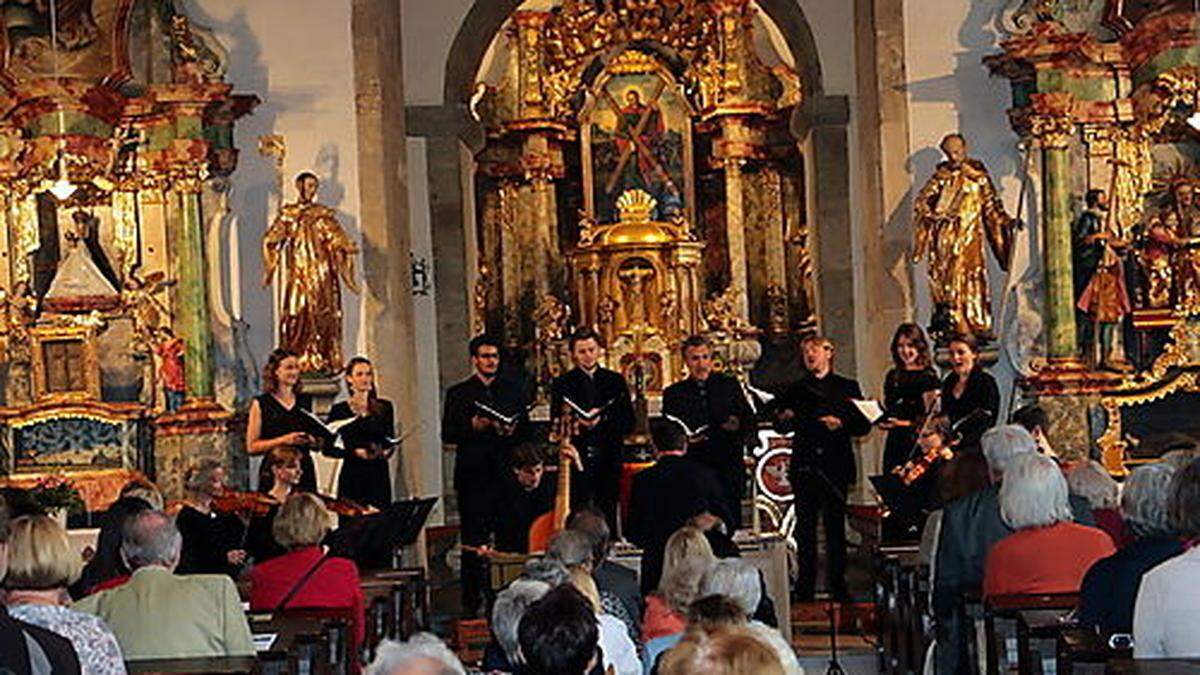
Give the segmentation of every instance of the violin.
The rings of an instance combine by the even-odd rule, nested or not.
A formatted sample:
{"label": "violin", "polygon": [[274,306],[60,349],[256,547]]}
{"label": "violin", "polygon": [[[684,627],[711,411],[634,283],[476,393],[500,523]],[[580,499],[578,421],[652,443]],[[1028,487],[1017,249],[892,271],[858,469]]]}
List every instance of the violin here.
{"label": "violin", "polygon": [[278,506],[277,502],[266,494],[255,492],[239,492],[227,490],[222,494],[213,498],[211,505],[213,511],[224,514],[232,514],[246,517],[263,516],[267,514],[273,506]]}
{"label": "violin", "polygon": [[341,517],[356,517],[378,513],[378,509],[372,506],[363,505],[348,499],[342,499],[320,494],[317,494],[328,510]]}
{"label": "violin", "polygon": [[[953,458],[954,454],[952,446],[953,442],[926,450],[918,456],[911,459],[903,465],[893,469],[892,473],[897,476],[903,485],[910,486],[926,474],[932,466],[940,460]],[[925,436],[936,417],[940,415],[942,399],[939,394],[932,402],[918,430],[916,445],[913,450],[914,452],[921,448],[921,439]]]}

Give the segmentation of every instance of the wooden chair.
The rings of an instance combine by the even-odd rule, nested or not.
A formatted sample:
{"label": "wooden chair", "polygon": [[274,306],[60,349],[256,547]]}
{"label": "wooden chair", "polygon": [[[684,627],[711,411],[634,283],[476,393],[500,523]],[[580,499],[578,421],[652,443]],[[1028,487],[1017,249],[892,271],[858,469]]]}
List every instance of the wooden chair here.
{"label": "wooden chair", "polygon": [[352,627],[356,619],[348,608],[336,609],[288,609],[270,615],[254,615],[250,617],[252,633],[276,633],[277,637],[271,649],[286,651],[289,655],[289,662],[297,669],[290,672],[303,671],[303,664],[309,664],[319,672],[336,674],[349,672],[351,663],[360,659],[360,654],[351,653]]}
{"label": "wooden chair", "polygon": [[1061,675],[1101,675],[1107,671],[1109,661],[1132,658],[1132,648],[1115,649],[1112,645],[1112,635],[1081,627],[1068,627],[1059,632],[1056,643],[1057,673]]}
{"label": "wooden chair", "polygon": [[1005,664],[1003,669],[1008,670],[1007,645],[1007,638],[1016,636],[1017,613],[1022,610],[1044,609],[1069,610],[1078,605],[1078,593],[1062,594],[1008,595],[988,598],[984,600],[983,616],[984,620],[986,669],[987,675],[999,675],[1002,669],[1001,662]]}

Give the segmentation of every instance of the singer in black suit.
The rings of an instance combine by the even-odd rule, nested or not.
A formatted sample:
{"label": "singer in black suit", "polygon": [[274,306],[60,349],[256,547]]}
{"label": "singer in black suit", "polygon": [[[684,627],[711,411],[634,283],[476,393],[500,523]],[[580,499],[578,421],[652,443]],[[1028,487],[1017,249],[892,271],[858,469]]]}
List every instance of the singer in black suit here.
{"label": "singer in black suit", "polygon": [[572,470],[572,510],[593,504],[603,512],[611,528],[616,529],[616,515],[625,436],[633,429],[634,415],[628,384],[621,374],[598,365],[601,347],[598,334],[589,329],[582,329],[569,337],[568,347],[576,367],[552,382],[551,415],[556,420],[566,414],[574,417],[574,427],[578,434],[572,437],[572,444],[581,455],[584,471]]}
{"label": "singer in black suit", "polygon": [[[499,341],[489,336],[478,336],[470,342],[470,354],[475,373],[468,379],[451,387],[447,392],[443,409],[442,438],[444,444],[456,446],[456,459],[453,478],[460,519],[460,535],[463,545],[488,546],[492,533],[490,510],[494,505],[494,491],[505,480],[511,449],[525,436],[527,401],[521,386],[499,377],[500,351]],[[474,616],[482,606],[486,570],[481,557],[464,550],[462,558],[463,607],[466,616]],[[516,424],[508,424],[487,413],[486,408],[517,419]]]}
{"label": "singer in black suit", "polygon": [[733,377],[713,371],[711,344],[702,336],[691,336],[681,346],[689,377],[668,387],[663,392],[662,415],[679,419],[693,431],[708,427],[688,439],[689,457],[713,470],[720,481],[725,499],[725,511],[728,515],[727,524],[731,533],[740,527],[742,504],[746,481],[744,454],[747,436],[754,432],[754,413],[739,382]]}
{"label": "singer in black suit", "polygon": [[942,412],[960,435],[958,451],[979,450],[981,435],[996,424],[1000,401],[999,389],[994,378],[982,368],[978,361],[980,349],[974,337],[969,335],[954,335],[948,342],[952,371],[943,379],[941,389]]}
{"label": "singer in black suit", "polygon": [[822,516],[826,533],[828,584],[833,598],[841,600],[847,597],[844,577],[846,553],[845,518],[848,487],[854,482],[857,473],[852,438],[866,434],[871,425],[854,406],[851,400],[863,398],[857,381],[832,373],[834,346],[827,338],[811,336],[802,341],[802,350],[807,374],[791,386],[780,398],[776,412],[779,430],[794,432],[793,449],[788,476],[795,496],[796,512],[795,535],[798,547],[799,575],[797,594],[800,600],[811,600],[815,594],[816,568],[816,522],[818,515]]}

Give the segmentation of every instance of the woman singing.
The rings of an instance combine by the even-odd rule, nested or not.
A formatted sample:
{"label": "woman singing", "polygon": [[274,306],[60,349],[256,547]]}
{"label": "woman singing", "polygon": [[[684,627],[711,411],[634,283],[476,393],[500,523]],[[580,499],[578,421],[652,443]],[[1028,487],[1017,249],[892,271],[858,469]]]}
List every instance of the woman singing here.
{"label": "woman singing", "polygon": [[334,405],[330,412],[330,423],[354,417],[358,419],[341,429],[345,449],[340,451],[343,463],[340,471],[337,492],[337,497],[382,509],[391,504],[391,479],[389,473],[389,459],[392,447],[388,440],[396,434],[392,402],[377,397],[372,364],[368,359],[360,356],[351,359],[347,365],[346,384],[350,399]]}
{"label": "woman singing", "polygon": [[978,343],[973,336],[960,334],[950,338],[948,345],[952,370],[943,380],[941,389],[942,413],[947,416],[960,437],[959,450],[978,450],[981,435],[996,423],[999,410],[1000,398],[997,383],[991,375],[984,371],[978,361],[979,353]]}
{"label": "woman singing", "polygon": [[891,351],[894,367],[886,374],[884,386],[884,406],[888,416],[878,425],[888,431],[883,456],[883,474],[889,474],[895,467],[903,465],[909,459],[917,445],[917,429],[931,404],[932,392],[936,393],[940,387],[939,379],[932,367],[929,347],[923,330],[916,323],[904,323],[897,328],[891,344]]}
{"label": "woman singing", "polygon": [[[316,479],[314,463],[309,453],[310,449],[318,445],[319,440],[304,429],[311,429],[313,423],[299,406],[298,395],[300,372],[299,360],[295,354],[283,349],[274,349],[269,356],[262,376],[264,392],[252,400],[249,410],[246,435],[246,448],[249,455],[261,455],[281,446],[288,446],[300,449],[301,453],[300,462],[303,473],[298,487],[301,491],[316,492]],[[260,480],[269,474],[265,470],[260,472]]]}

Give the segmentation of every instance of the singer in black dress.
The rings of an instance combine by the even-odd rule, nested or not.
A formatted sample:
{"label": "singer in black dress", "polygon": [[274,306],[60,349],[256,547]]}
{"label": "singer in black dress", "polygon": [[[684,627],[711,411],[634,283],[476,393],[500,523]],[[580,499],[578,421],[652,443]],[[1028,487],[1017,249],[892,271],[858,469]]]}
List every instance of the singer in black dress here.
{"label": "singer in black dress", "polygon": [[883,474],[887,475],[910,459],[917,445],[917,435],[918,429],[927,411],[926,397],[929,392],[939,392],[940,382],[932,367],[929,347],[922,329],[915,323],[904,323],[898,327],[891,344],[891,354],[895,365],[885,376],[883,401],[886,415],[877,426],[887,431],[883,460]]}
{"label": "singer in black dress", "polygon": [[343,460],[338,480],[337,497],[382,509],[390,505],[392,500],[392,485],[389,470],[389,459],[392,448],[390,441],[395,435],[394,411],[391,401],[377,397],[371,361],[363,357],[355,357],[348,362],[346,378],[350,399],[334,404],[329,415],[330,423],[351,418],[359,418],[340,429],[344,447],[329,453]]}
{"label": "singer in black dress", "polygon": [[982,369],[978,361],[980,347],[971,335],[956,335],[948,342],[952,371],[942,380],[942,412],[959,435],[959,451],[978,450],[981,435],[996,424],[1000,402],[998,385],[993,377]]}
{"label": "singer in black dress", "polygon": [[[279,446],[291,446],[301,451],[301,467],[304,472],[298,489],[308,492],[317,492],[315,466],[309,452],[322,443],[312,432],[315,423],[302,408],[298,395],[300,369],[297,355],[282,349],[274,349],[269,356],[262,376],[264,392],[253,399],[249,409],[246,434],[246,447],[249,455],[262,455]],[[260,470],[260,480],[265,476]]]}

